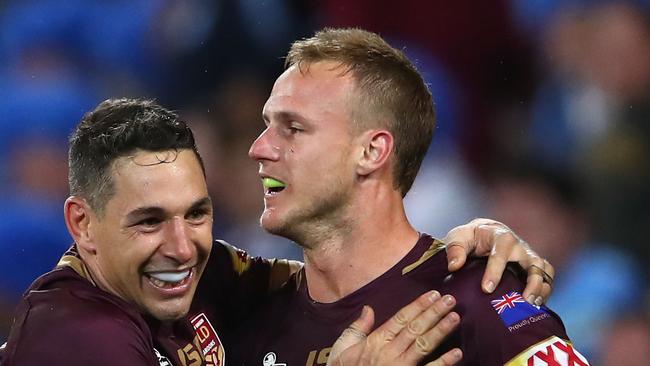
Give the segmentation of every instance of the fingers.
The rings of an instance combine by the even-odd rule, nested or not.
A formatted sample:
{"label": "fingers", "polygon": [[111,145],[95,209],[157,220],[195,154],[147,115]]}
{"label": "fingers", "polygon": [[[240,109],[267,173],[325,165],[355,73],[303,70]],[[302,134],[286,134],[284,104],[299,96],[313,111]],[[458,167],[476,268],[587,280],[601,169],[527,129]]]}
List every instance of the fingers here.
{"label": "fingers", "polygon": [[522,264],[522,266],[527,272],[526,287],[522,295],[526,301],[532,304],[539,305],[543,304],[543,299],[541,295],[544,283],[543,277],[544,259],[537,257],[529,260]]}
{"label": "fingers", "polygon": [[527,284],[523,294],[524,298],[530,303],[540,306],[546,302],[552,291],[553,280],[554,276],[554,269],[547,260],[537,258],[527,267]]}
{"label": "fingers", "polygon": [[448,270],[453,272],[461,268],[465,264],[468,254],[467,248],[468,246],[456,241],[452,242],[445,242],[446,244],[445,248],[446,248],[448,264]]}
{"label": "fingers", "polygon": [[441,298],[438,298],[435,302],[407,324],[407,325],[396,337],[390,347],[386,350],[393,353],[396,356],[404,353],[405,360],[416,361],[432,352],[435,347],[453,330],[460,320],[458,314],[450,312],[456,303],[454,297],[450,295],[446,295]]}
{"label": "fingers", "polygon": [[475,229],[477,243],[477,247],[482,250],[476,255],[488,255],[488,260],[486,269],[481,282],[481,286],[484,292],[489,293],[493,292],[497,284],[501,282],[502,275],[509,261],[513,260],[513,253],[515,257],[523,256],[525,250],[520,239],[509,229],[498,222],[488,224],[480,225]]}
{"label": "fingers", "polygon": [[[377,339],[382,344],[391,341],[396,338],[399,333],[410,324],[411,321],[438,301],[441,297],[439,292],[435,291],[430,291],[420,296],[415,300],[401,309],[393,316],[376,330],[373,334],[373,340]],[[415,325],[416,329],[419,329],[423,323],[421,318]]]}
{"label": "fingers", "polygon": [[[429,291],[398,311],[395,315],[366,337],[364,336],[371,328],[374,321],[374,314],[370,307],[365,307],[361,315],[339,338],[333,347],[327,365],[415,365],[439,346],[443,339],[457,327],[460,321],[459,314],[450,311],[457,304],[452,295],[441,296],[437,291]],[[435,361],[434,365],[452,365],[463,356],[459,350],[452,350]]]}
{"label": "fingers", "polygon": [[[481,218],[473,220],[466,224],[456,227],[449,231],[442,241],[446,244],[446,246],[448,261],[448,269],[452,272],[458,270],[465,264],[467,256],[474,253],[477,248],[478,241],[475,230],[481,225],[499,223],[493,220]],[[484,252],[484,244],[480,249]],[[483,254],[479,254],[479,256],[487,255],[487,253]]]}
{"label": "fingers", "polygon": [[[437,291],[430,291],[402,309],[368,337],[368,344],[381,344],[382,346],[377,353],[378,360],[401,360],[395,364],[416,364],[438,347],[445,337],[451,333],[460,323],[460,318],[458,314],[451,311],[457,302],[452,295],[441,296]],[[454,359],[452,354],[449,359]]]}
{"label": "fingers", "polygon": [[334,359],[345,350],[357,344],[365,341],[368,333],[370,332],[374,323],[374,312],[372,308],[368,306],[364,306],[360,317],[347,328],[341,334],[332,347],[330,354],[330,359]]}
{"label": "fingers", "polygon": [[[523,268],[527,269],[528,274],[524,291],[523,296],[528,303],[539,305],[543,303],[550,293],[552,284],[545,284],[542,276],[538,273],[534,272],[534,268],[545,268],[545,261],[534,252],[527,243],[520,238],[511,230],[496,224],[482,225],[477,229],[477,238],[482,241],[491,240],[494,245],[488,257],[487,267],[483,277],[482,284],[483,291],[487,293],[492,293],[500,281],[503,273],[508,262],[516,262]],[[546,293],[546,297],[542,296]]]}
{"label": "fingers", "polygon": [[439,358],[431,362],[426,364],[425,366],[449,366],[454,365],[459,362],[462,358],[462,352],[459,348],[454,348],[444,354]]}
{"label": "fingers", "polygon": [[520,238],[509,228],[503,223],[489,219],[479,218],[451,230],[445,237],[449,271],[456,271],[465,264],[468,255],[472,255],[477,257],[488,256],[487,268],[482,279],[481,287],[485,293],[492,293],[501,280],[504,271],[508,262],[516,262],[528,272],[526,286],[522,296],[531,304],[541,305],[547,300],[552,291],[552,283],[555,273],[553,266],[534,252],[526,242]]}
{"label": "fingers", "polygon": [[542,290],[540,295],[543,299],[543,303],[547,303],[546,302],[551,295],[553,288],[553,281],[555,278],[555,270],[551,263],[544,259],[544,269],[549,276],[551,277],[552,281],[549,283],[545,282],[543,285]]}
{"label": "fingers", "polygon": [[[442,320],[436,321],[435,326],[428,331],[411,341],[411,335],[406,332],[400,333],[400,337],[405,334],[404,338],[410,340],[410,345],[403,355],[403,359],[408,363],[416,363],[424,357],[430,354],[434,349],[440,345],[443,341],[460,323],[460,318],[458,314],[454,312],[449,312]],[[446,304],[442,311],[447,312],[452,308],[455,303],[450,295],[444,295],[442,302],[447,297],[451,298],[452,302]]]}
{"label": "fingers", "polygon": [[371,331],[374,324],[374,312],[372,308],[367,305],[363,307],[362,312],[359,318],[349,326],[346,330],[355,336],[355,338],[361,339],[365,339],[366,335]]}
{"label": "fingers", "polygon": [[[475,251],[475,255],[482,255],[490,246],[487,267],[482,280],[482,290],[487,293],[492,293],[500,281],[503,273],[508,262],[516,262],[528,272],[527,281],[523,296],[530,304],[542,305],[550,295],[552,288],[552,275],[548,275],[548,269],[554,272],[552,266],[533,251],[527,243],[519,237],[510,229],[501,223],[495,222],[479,225],[475,230],[477,245]],[[540,268],[544,271],[535,272],[533,268]]]}
{"label": "fingers", "polygon": [[497,222],[490,224],[480,225],[476,230],[478,244],[476,250],[477,256],[483,243],[492,242],[493,247],[488,257],[487,267],[482,280],[482,289],[487,293],[492,293],[500,280],[508,262],[516,262],[523,268],[527,269],[527,278],[523,296],[527,302],[537,305],[542,305],[550,295],[552,288],[552,275],[549,275],[547,269],[551,270],[554,275],[554,270],[548,261],[543,259],[524,241],[516,235],[513,231]]}

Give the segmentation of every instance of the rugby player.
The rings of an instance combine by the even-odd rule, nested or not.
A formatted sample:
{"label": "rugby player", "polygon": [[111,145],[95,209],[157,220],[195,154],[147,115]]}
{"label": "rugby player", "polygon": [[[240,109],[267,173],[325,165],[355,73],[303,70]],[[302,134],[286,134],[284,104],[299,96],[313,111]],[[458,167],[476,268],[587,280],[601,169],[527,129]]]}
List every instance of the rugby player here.
{"label": "rugby player", "polygon": [[[104,101],[93,111],[85,115],[70,138],[69,161],[70,196],[64,204],[64,218],[75,244],[63,256],[55,269],[38,278],[27,291],[17,309],[7,344],[0,351],[0,362],[3,366],[24,365],[209,365],[240,364],[241,360],[229,356],[217,332],[227,337],[242,325],[256,306],[265,304],[269,289],[280,287],[299,267],[296,263],[247,257],[245,253],[212,238],[212,203],[207,191],[202,160],[196,148],[192,131],[174,114],[151,101],[126,99]],[[400,363],[420,357],[419,348],[410,346],[415,340],[405,328],[431,329],[417,339],[432,347],[453,327],[458,316],[447,316],[453,304],[443,302],[438,292],[428,292],[367,338],[368,342],[357,344],[340,356],[371,357],[377,362]],[[500,225],[479,228],[479,221],[451,231],[449,241],[462,245],[453,248],[458,262],[464,262],[475,232],[488,234],[478,240],[482,252],[492,252],[490,242],[498,243],[492,271],[499,272],[499,264],[517,256],[523,265],[540,260],[526,246],[489,234],[506,228]],[[361,331],[370,327],[373,322],[369,309],[361,319]],[[265,323],[247,327],[251,340],[258,328],[267,330]]]}
{"label": "rugby player", "polygon": [[[381,323],[422,292],[433,289],[454,295],[442,298],[452,304],[457,300],[456,310],[460,315],[460,325],[440,348],[421,343],[421,351],[430,352],[425,363],[456,347],[463,351],[462,365],[588,365],[587,361],[572,346],[560,318],[547,307],[528,304],[522,296],[524,282],[514,268],[506,272],[500,284],[492,294],[482,292],[477,285],[485,268],[485,261],[474,260],[456,273],[448,271],[443,243],[413,228],[405,215],[403,199],[411,187],[432,138],[435,121],[431,95],[420,74],[404,54],[390,46],[376,34],[358,29],[325,29],[307,39],[293,43],[286,59],[287,69],[276,81],[262,112],[266,127],[250,148],[249,155],[259,163],[259,174],[264,187],[264,210],[259,221],[268,232],[288,238],[303,247],[305,265],[280,291],[272,295],[268,304],[249,317],[242,336],[235,339],[231,349],[247,364],[315,366],[325,364],[337,337],[367,304],[374,309],[374,319]],[[355,322],[355,329],[365,331],[371,329],[363,321]],[[417,335],[424,329],[409,329]]]}

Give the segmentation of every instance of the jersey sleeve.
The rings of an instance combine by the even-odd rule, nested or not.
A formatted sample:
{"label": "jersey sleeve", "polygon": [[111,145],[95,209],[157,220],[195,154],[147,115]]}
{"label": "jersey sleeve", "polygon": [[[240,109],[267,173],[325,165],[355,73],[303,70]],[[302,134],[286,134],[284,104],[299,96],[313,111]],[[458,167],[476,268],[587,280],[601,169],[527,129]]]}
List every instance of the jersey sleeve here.
{"label": "jersey sleeve", "polygon": [[585,366],[589,363],[571,344],[561,320],[553,311],[544,306],[539,307],[527,303],[522,296],[524,283],[519,277],[518,271],[513,267],[506,270],[499,285],[491,295],[482,292],[479,285],[485,266],[485,261],[472,261],[467,267],[451,277],[449,282],[452,294],[456,296],[458,304],[456,309],[461,317],[459,332],[461,345],[464,355],[462,364],[501,365],[552,365],[561,366],[568,365]]}
{"label": "jersey sleeve", "polygon": [[141,329],[118,309],[112,309],[101,304],[95,308],[96,304],[77,299],[79,306],[59,306],[60,301],[40,301],[34,304],[27,302],[22,303],[9,338],[5,353],[3,366],[24,365],[57,365],[84,366],[88,365],[111,366],[118,365],[159,366],[153,356],[153,347],[145,336],[146,330]]}

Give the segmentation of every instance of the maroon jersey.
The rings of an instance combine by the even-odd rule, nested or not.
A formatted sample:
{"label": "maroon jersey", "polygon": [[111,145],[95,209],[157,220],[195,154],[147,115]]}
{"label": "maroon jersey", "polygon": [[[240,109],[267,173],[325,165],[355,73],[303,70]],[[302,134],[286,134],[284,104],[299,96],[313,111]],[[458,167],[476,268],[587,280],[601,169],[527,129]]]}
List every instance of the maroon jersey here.
{"label": "maroon jersey", "polygon": [[[267,304],[251,315],[230,346],[229,351],[248,365],[279,366],[325,365],[333,343],[345,328],[359,316],[363,305],[371,305],[375,311],[376,325],[380,325],[400,309],[426,291],[433,289],[454,295],[458,304],[455,310],[461,315],[461,323],[457,329],[425,362],[432,360],[454,347],[460,347],[464,354],[462,365],[587,365],[583,358],[572,348],[562,323],[556,314],[544,307],[534,307],[521,298],[523,283],[514,272],[506,271],[500,284],[493,294],[484,294],[479,286],[485,267],[485,261],[471,261],[457,273],[452,274],[447,271],[446,255],[439,242],[423,234],[413,250],[391,269],[375,280],[337,302],[325,304],[312,301],[308,294],[306,280],[302,271],[293,277],[281,291],[271,296]],[[570,362],[568,354],[583,363]]]}
{"label": "maroon jersey", "polygon": [[16,311],[12,328],[5,348],[0,350],[1,366],[28,365],[114,365],[181,366],[224,365],[226,354],[218,331],[220,326],[227,327],[238,322],[238,318],[267,294],[269,286],[277,287],[290,275],[287,261],[272,261],[249,258],[242,252],[224,243],[215,242],[205,274],[197,290],[197,296],[188,316],[173,323],[164,323],[141,314],[134,305],[100,289],[94,285],[74,247],[64,255],[56,268],[37,279],[26,292]]}

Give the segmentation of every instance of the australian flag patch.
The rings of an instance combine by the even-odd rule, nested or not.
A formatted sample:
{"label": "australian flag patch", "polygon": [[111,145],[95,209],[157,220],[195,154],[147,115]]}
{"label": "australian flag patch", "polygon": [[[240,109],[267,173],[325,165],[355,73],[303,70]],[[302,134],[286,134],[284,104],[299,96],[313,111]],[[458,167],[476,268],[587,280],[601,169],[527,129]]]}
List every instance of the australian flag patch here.
{"label": "australian flag patch", "polygon": [[540,314],[544,314],[548,318],[548,314],[545,307],[540,307],[527,303],[519,292],[511,292],[491,301],[492,306],[506,326],[510,327],[514,324],[526,319],[538,319]]}

